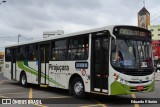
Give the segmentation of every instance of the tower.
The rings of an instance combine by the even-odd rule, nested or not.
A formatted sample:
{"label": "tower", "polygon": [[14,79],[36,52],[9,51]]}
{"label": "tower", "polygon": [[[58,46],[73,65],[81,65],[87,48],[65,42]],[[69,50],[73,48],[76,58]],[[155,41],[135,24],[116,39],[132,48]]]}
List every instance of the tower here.
{"label": "tower", "polygon": [[148,26],[150,26],[150,14],[146,8],[145,7],[145,1],[143,0],[144,7],[138,12],[138,26],[141,27],[148,29]]}

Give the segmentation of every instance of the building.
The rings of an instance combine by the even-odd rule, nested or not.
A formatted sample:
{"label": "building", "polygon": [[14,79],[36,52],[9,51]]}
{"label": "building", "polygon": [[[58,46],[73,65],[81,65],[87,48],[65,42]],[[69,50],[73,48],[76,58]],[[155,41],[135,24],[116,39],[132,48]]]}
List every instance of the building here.
{"label": "building", "polygon": [[150,14],[146,8],[144,6],[138,13],[138,26],[144,28],[148,29],[148,28],[150,25]]}
{"label": "building", "polygon": [[155,41],[160,40],[160,25],[152,25],[151,27],[150,25],[148,29],[152,32],[152,40],[157,40]]}
{"label": "building", "polygon": [[160,25],[153,25],[148,27],[150,28],[149,29],[152,33],[152,49],[153,55],[155,66],[159,63],[160,63]]}
{"label": "building", "polygon": [[4,57],[4,52],[0,52],[0,62],[3,61]]}

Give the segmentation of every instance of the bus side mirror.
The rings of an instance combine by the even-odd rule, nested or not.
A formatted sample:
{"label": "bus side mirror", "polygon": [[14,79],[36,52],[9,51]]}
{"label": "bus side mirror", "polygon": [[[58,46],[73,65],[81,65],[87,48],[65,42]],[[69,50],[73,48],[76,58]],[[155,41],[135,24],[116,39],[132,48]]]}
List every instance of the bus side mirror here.
{"label": "bus side mirror", "polygon": [[111,43],[111,51],[114,52],[116,51],[116,42],[114,38],[112,38]]}

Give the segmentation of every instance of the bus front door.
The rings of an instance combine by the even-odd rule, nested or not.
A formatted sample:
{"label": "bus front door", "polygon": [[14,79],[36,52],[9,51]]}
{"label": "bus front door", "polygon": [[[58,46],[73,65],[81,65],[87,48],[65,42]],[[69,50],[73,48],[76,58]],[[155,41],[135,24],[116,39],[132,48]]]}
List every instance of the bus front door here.
{"label": "bus front door", "polygon": [[91,75],[91,91],[94,92],[107,93],[108,91],[108,74],[109,70],[108,65],[109,67],[108,61],[109,57],[108,52],[109,54],[109,39],[108,35],[102,36],[98,37],[93,35],[92,40],[92,52],[90,53],[92,53],[91,57],[92,55],[91,61],[92,59]]}
{"label": "bus front door", "polygon": [[40,60],[39,63],[40,61],[39,70],[40,68],[39,72],[40,71],[38,75],[40,85],[41,84],[48,84],[48,72],[49,58],[49,44],[42,44],[44,45],[40,45],[40,50],[39,48],[40,52]]}
{"label": "bus front door", "polygon": [[11,62],[11,79],[16,80],[16,66],[17,52],[17,48],[14,48],[10,51],[13,51],[11,53],[12,57]]}

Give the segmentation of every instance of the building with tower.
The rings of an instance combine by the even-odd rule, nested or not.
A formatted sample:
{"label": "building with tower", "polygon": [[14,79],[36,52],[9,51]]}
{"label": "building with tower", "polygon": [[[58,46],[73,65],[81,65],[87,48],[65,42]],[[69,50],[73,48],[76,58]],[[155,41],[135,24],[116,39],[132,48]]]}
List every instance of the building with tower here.
{"label": "building with tower", "polygon": [[138,13],[138,26],[144,28],[148,29],[148,28],[150,25],[150,14],[146,8],[144,6]]}
{"label": "building with tower", "polygon": [[152,49],[154,61],[155,66],[157,66],[158,63],[160,63],[160,25],[150,25],[150,14],[148,10],[146,9],[145,4],[145,0],[143,0],[144,6],[138,13],[138,26],[144,28],[149,29],[151,31],[152,35]]}

